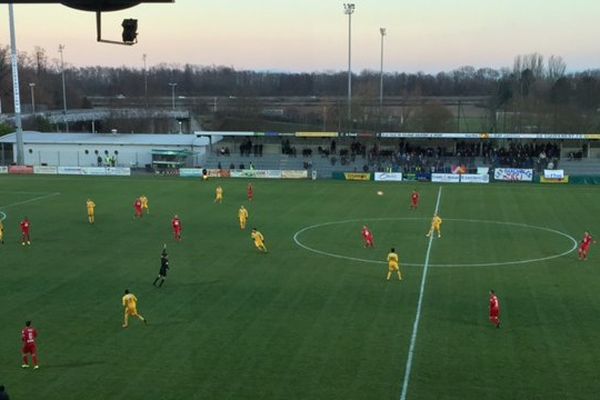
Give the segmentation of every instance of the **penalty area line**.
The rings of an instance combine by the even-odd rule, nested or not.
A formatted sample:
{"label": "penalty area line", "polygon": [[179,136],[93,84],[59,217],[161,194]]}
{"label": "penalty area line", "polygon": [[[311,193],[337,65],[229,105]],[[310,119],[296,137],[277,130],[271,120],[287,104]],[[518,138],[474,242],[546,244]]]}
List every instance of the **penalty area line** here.
{"label": "penalty area line", "polygon": [[61,194],[62,193],[56,192],[52,193],[50,193],[45,195],[36,197],[22,201],[18,202],[16,202],[5,205],[0,206],[0,209],[5,209],[7,208],[25,204],[57,196]]}
{"label": "penalty area line", "polygon": [[[402,400],[406,400],[409,386],[412,366],[418,333],[426,282],[429,266],[429,262],[432,246],[434,234],[433,229],[428,242],[425,258],[418,300],[416,313],[407,358],[404,377],[400,399]],[[434,215],[438,215],[441,198],[442,188],[440,185],[438,192],[435,208]]]}

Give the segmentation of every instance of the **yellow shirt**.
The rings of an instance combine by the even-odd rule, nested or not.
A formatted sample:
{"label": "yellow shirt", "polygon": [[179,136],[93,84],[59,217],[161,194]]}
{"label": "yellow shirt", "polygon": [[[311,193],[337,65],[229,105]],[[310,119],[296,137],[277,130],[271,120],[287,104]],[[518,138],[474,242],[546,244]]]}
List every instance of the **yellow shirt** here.
{"label": "yellow shirt", "polygon": [[130,293],[123,296],[122,301],[123,306],[127,307],[129,309],[135,309],[137,305],[137,300],[136,296],[131,293]]}
{"label": "yellow shirt", "polygon": [[95,204],[92,200],[88,200],[87,202],[86,200],[86,205],[88,212],[94,213],[93,212],[96,206]]}
{"label": "yellow shirt", "polygon": [[220,186],[218,187],[217,187],[216,191],[216,195],[218,196],[222,196],[223,192],[223,190]]}
{"label": "yellow shirt", "polygon": [[142,196],[141,198],[140,196],[140,200],[142,204],[143,209],[144,208],[148,208],[148,198],[144,196]]}
{"label": "yellow shirt", "polygon": [[249,214],[248,213],[247,209],[243,208],[240,208],[238,212],[239,219],[248,219]]}
{"label": "yellow shirt", "polygon": [[251,236],[253,240],[254,238],[255,243],[259,243],[264,241],[264,238],[262,234],[258,231],[254,232],[252,232]]}
{"label": "yellow shirt", "polygon": [[397,253],[391,252],[390,252],[387,257],[388,264],[398,264],[399,260]]}
{"label": "yellow shirt", "polygon": [[442,224],[442,220],[439,216],[435,216],[432,220],[432,225],[437,226],[441,225]]}
{"label": "yellow shirt", "polygon": [[2,222],[0,219],[0,236],[4,231],[4,227]]}

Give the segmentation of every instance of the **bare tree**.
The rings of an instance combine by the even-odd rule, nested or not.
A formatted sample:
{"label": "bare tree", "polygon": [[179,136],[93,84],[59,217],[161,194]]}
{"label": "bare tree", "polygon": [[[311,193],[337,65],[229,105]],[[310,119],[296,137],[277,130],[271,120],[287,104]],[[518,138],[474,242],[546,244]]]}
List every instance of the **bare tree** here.
{"label": "bare tree", "polygon": [[551,55],[548,60],[547,67],[547,76],[553,83],[564,76],[566,69],[566,64],[562,57],[560,56]]}

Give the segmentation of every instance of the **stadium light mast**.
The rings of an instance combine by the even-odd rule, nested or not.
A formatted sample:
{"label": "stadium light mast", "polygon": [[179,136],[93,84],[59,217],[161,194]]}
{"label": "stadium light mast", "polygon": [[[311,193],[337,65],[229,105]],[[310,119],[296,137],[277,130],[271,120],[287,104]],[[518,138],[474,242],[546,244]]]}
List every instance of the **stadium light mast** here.
{"label": "stadium light mast", "polygon": [[146,64],[147,58],[147,54],[144,53],[143,55],[144,71],[144,93],[145,103],[145,107],[148,108],[148,93],[147,74],[147,62]]}
{"label": "stadium light mast", "polygon": [[18,63],[16,45],[16,40],[14,18],[13,3],[8,3],[9,11],[9,22],[10,30],[11,52],[11,62],[13,86],[14,114],[15,113],[16,140],[17,152],[17,165],[24,165],[24,149],[22,125],[19,83],[18,70]]}
{"label": "stadium light mast", "polygon": [[173,112],[175,109],[175,89],[177,85],[177,83],[169,82],[169,86],[171,86],[172,92],[172,106]]}
{"label": "stadium light mast", "polygon": [[383,73],[384,51],[384,38],[386,34],[386,28],[381,27],[383,28],[380,28],[381,40],[381,50],[380,71],[380,91],[379,98],[380,112],[381,112],[383,104]]}
{"label": "stadium light mast", "polygon": [[61,44],[59,44],[59,46],[58,50],[60,54],[61,68],[62,82],[63,106],[63,110],[64,120],[66,132],[69,132],[69,128],[66,115],[67,113],[66,89],[65,77],[64,64],[63,53],[65,46]]}
{"label": "stadium light mast", "polygon": [[351,42],[351,17],[355,10],[355,3],[344,3],[344,8],[345,14],[349,16],[348,23],[348,106],[348,110],[347,112],[350,125],[352,121],[351,100]]}
{"label": "stadium light mast", "polygon": [[29,83],[30,90],[31,96],[31,98],[32,114],[36,115],[35,114],[35,88],[36,84],[34,83]]}

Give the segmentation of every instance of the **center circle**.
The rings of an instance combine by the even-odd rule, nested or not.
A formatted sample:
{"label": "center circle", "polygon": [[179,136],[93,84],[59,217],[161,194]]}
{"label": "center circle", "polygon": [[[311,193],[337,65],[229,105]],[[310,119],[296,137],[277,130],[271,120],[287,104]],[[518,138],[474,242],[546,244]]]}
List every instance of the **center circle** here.
{"label": "center circle", "polygon": [[[562,237],[569,240],[571,247],[558,253],[542,257],[507,261],[445,264],[438,264],[430,263],[428,267],[492,267],[501,266],[518,265],[551,260],[565,256],[575,251],[578,245],[578,241],[569,234],[550,228],[514,222],[469,219],[453,218],[444,218],[444,222],[453,222],[477,224],[493,224],[523,229],[527,229],[541,231]],[[335,225],[352,224],[363,224],[367,222],[404,221],[428,221],[430,218],[408,217],[390,217],[386,218],[371,218],[351,219],[321,223],[305,227],[296,232],[293,237],[295,244],[308,251],[321,255],[358,262],[377,264],[387,264],[387,261],[383,261],[351,256],[329,252],[310,246],[302,242],[300,238],[304,233],[321,228]],[[424,266],[424,264],[414,263],[402,263],[402,265],[420,267]]]}

